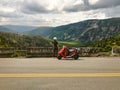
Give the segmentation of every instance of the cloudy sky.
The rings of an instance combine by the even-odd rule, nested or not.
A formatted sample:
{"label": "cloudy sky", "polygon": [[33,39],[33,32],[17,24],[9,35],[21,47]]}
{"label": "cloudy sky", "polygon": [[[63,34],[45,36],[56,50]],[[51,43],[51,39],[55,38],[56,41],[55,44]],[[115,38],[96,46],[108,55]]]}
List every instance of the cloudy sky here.
{"label": "cloudy sky", "polygon": [[13,25],[24,25],[43,26],[57,26],[66,24],[71,23],[77,22],[89,19],[104,19],[114,17],[119,17],[120,15],[120,0],[0,0],[0,25],[7,25],[5,24]]}

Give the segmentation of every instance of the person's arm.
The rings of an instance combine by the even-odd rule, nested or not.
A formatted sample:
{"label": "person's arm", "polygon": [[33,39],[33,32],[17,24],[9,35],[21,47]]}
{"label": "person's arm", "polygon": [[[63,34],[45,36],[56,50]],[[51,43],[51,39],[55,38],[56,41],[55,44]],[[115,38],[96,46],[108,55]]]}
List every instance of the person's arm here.
{"label": "person's arm", "polygon": [[54,45],[53,42],[50,42],[50,44],[53,48]]}

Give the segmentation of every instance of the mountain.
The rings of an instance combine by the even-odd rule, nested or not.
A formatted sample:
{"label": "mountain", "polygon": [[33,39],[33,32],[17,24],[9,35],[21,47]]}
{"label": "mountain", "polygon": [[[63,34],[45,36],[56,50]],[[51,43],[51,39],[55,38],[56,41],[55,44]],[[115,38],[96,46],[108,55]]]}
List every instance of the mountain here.
{"label": "mountain", "polygon": [[50,44],[50,40],[42,37],[40,36],[36,36],[26,35],[18,34],[7,32],[0,32],[0,47],[18,47],[22,48],[31,47],[47,47],[52,46]]}
{"label": "mountain", "polygon": [[120,33],[120,18],[109,18],[111,19],[97,20],[98,19],[88,20],[80,22],[67,25],[65,25],[53,28],[50,34],[49,33],[49,38],[52,38],[56,36],[59,39],[57,40],[64,41],[76,41],[80,42],[84,45],[88,45],[94,42],[103,40],[103,39],[112,37],[113,36],[119,33]]}
{"label": "mountain", "polygon": [[10,32],[21,33],[22,33],[30,31],[37,28],[38,27],[32,26],[28,26],[16,25],[5,25],[2,27],[4,27],[13,31]]}
{"label": "mountain", "polygon": [[5,32],[11,32],[13,31],[3,26],[0,26],[0,31]]}
{"label": "mountain", "polygon": [[41,27],[37,28],[33,30],[25,32],[24,33],[33,35],[44,36],[46,37],[49,36],[49,35],[52,31],[53,27]]}
{"label": "mountain", "polygon": [[[25,33],[38,36],[42,36],[47,37],[51,39],[54,37],[57,37],[59,41],[72,42],[76,42],[80,43],[81,46],[85,46],[90,45],[96,42],[98,42],[105,39],[113,37],[120,33],[120,18],[112,18],[108,19],[104,19],[102,20],[96,19],[88,20],[79,22],[66,25],[59,26],[55,27],[38,27],[40,28],[34,27],[29,27],[29,29],[27,25],[27,28],[23,28],[24,26],[16,26],[17,27],[16,29],[15,26],[7,26],[2,29],[0,29],[0,30],[7,31],[12,30],[16,32],[17,31],[19,31],[19,33],[24,33],[25,35]],[[18,28],[19,27],[19,30]]]}

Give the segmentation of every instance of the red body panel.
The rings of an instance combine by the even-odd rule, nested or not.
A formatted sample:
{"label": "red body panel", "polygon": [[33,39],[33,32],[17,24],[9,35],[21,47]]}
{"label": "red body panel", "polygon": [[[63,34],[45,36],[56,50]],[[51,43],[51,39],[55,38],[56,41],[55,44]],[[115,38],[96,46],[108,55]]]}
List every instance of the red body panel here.
{"label": "red body panel", "polygon": [[68,48],[66,46],[62,46],[64,47],[58,52],[59,55],[65,58],[67,57],[65,56],[72,56],[76,54],[76,51],[74,50],[71,52],[69,52]]}

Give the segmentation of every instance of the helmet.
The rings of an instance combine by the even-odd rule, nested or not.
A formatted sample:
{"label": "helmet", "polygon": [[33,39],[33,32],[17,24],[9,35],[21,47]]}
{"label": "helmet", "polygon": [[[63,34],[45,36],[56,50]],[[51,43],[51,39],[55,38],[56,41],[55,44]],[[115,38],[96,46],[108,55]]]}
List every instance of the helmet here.
{"label": "helmet", "polygon": [[57,37],[52,38],[55,40],[57,40]]}

